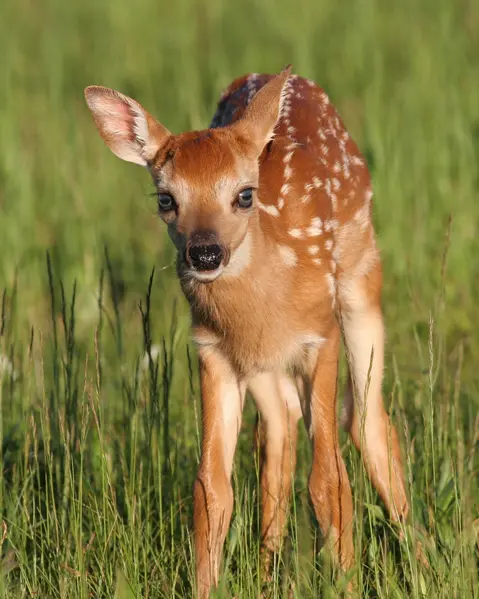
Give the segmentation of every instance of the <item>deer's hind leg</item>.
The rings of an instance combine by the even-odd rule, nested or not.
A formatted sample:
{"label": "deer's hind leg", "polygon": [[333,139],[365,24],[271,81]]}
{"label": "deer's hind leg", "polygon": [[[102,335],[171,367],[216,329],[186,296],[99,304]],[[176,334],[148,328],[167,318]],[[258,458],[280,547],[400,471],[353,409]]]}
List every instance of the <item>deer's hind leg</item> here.
{"label": "deer's hind leg", "polygon": [[338,286],[341,318],[350,367],[349,383],[345,401],[345,415],[343,424],[351,436],[354,443],[361,453],[371,480],[385,504],[393,520],[401,520],[406,518],[408,510],[400,448],[397,433],[385,410],[381,391],[384,359],[384,332],[382,312],[380,302],[382,279],[381,265],[376,253],[371,253],[375,258],[365,273],[358,269],[359,274],[348,276],[343,274]]}

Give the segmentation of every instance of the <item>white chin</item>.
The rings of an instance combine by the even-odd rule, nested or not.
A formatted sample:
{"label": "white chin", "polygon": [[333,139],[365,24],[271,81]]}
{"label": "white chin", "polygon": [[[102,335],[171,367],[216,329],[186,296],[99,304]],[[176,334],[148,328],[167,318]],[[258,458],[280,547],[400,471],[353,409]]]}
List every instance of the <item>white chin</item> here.
{"label": "white chin", "polygon": [[193,270],[189,270],[189,275],[193,278],[201,282],[211,282],[215,280],[222,274],[223,270],[223,264],[220,267],[213,271],[202,271],[204,272]]}

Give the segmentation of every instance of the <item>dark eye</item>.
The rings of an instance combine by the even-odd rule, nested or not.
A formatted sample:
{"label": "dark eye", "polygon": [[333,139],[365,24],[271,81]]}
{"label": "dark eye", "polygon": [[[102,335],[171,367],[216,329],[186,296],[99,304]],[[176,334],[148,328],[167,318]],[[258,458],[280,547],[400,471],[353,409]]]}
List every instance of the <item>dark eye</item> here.
{"label": "dark eye", "polygon": [[167,212],[173,210],[176,206],[175,200],[174,200],[173,196],[167,193],[158,193],[158,204],[160,211]]}
{"label": "dark eye", "polygon": [[253,190],[252,188],[248,188],[243,190],[238,194],[238,197],[237,202],[239,207],[244,208],[249,208],[252,206],[253,200]]}

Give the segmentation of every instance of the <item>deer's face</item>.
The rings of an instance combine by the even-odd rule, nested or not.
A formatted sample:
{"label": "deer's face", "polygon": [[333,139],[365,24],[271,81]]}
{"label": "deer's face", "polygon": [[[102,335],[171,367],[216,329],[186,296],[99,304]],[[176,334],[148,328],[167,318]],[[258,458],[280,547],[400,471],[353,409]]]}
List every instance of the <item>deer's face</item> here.
{"label": "deer's face", "polygon": [[153,178],[158,194],[158,210],[180,255],[180,276],[207,282],[212,281],[221,275],[236,275],[249,263],[252,251],[250,229],[251,220],[255,218],[255,194],[258,183],[258,158],[271,138],[281,110],[283,91],[290,72],[287,68],[261,88],[247,107],[241,119],[227,127],[173,135],[147,112],[138,102],[111,89],[94,86],[85,89],[86,100],[101,136],[110,149],[120,158],[147,167]]}
{"label": "deer's face", "polygon": [[168,232],[179,253],[180,263],[180,275],[206,282],[214,280],[221,275],[237,275],[250,260],[251,244],[249,229],[250,222],[255,214],[255,197],[258,184],[258,164],[256,152],[249,144],[240,142],[230,131],[225,129],[190,133],[172,137],[161,150],[150,169],[158,195],[158,213],[168,226]]}

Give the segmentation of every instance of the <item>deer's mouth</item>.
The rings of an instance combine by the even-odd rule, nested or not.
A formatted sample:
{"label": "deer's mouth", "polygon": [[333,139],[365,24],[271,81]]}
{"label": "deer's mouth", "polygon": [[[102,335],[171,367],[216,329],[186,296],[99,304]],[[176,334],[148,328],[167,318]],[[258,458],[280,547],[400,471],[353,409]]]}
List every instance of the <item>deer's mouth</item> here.
{"label": "deer's mouth", "polygon": [[178,271],[177,271],[180,278],[186,281],[205,283],[210,283],[216,280],[224,273],[226,266],[225,262],[222,262],[215,268],[204,269],[196,267],[188,263],[183,254],[179,253]]}
{"label": "deer's mouth", "polygon": [[213,270],[198,270],[194,268],[186,267],[186,272],[188,277],[204,283],[212,282],[219,278],[222,273],[224,269],[223,263],[220,266]]}

